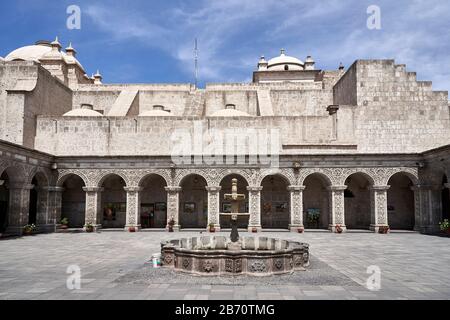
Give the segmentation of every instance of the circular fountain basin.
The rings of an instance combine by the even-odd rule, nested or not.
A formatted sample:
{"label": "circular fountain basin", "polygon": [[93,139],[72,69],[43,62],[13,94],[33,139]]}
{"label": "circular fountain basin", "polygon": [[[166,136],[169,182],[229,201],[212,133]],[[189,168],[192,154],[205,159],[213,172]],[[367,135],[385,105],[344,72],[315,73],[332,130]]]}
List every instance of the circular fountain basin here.
{"label": "circular fountain basin", "polygon": [[173,268],[177,271],[200,275],[239,275],[268,276],[278,274],[287,274],[296,271],[304,271],[309,264],[309,244],[264,237],[242,237],[238,243],[231,243],[230,239],[224,236],[203,236],[199,237],[177,239],[161,243],[162,263],[164,267]]}

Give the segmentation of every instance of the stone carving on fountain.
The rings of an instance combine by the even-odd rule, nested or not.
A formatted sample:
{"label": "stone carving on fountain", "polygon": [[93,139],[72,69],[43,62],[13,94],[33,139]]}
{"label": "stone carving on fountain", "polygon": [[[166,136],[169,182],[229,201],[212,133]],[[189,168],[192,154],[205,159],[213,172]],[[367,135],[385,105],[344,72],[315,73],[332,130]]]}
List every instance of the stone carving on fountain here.
{"label": "stone carving on fountain", "polygon": [[242,275],[265,276],[293,273],[295,271],[304,271],[309,264],[309,248],[308,244],[264,237],[240,237],[241,250],[230,250],[231,239],[221,236],[206,236],[201,237],[186,238],[168,241],[161,243],[162,262],[164,267],[171,268],[181,272],[197,275],[215,276],[220,275]]}

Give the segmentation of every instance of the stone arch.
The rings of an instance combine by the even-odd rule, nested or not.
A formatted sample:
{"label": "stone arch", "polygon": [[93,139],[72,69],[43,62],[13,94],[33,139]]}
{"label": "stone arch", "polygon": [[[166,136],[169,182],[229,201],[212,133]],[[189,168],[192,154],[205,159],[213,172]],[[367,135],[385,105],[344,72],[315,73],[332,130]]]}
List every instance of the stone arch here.
{"label": "stone arch", "polygon": [[265,178],[269,176],[276,176],[280,177],[285,180],[288,185],[296,185],[296,180],[295,176],[291,173],[285,170],[264,170],[260,172],[260,173],[256,178],[256,186],[261,186],[262,183]]}
{"label": "stone arch", "polygon": [[186,178],[191,175],[196,175],[200,176],[204,179],[206,180],[208,186],[210,186],[214,184],[210,177],[204,170],[192,169],[184,169],[179,171],[178,171],[174,179],[173,184],[176,186],[181,186],[182,181]]}
{"label": "stone arch", "polygon": [[227,176],[233,175],[237,175],[242,177],[249,186],[251,186],[258,179],[255,179],[255,174],[249,170],[233,169],[229,168],[231,169],[226,169],[220,170],[217,174],[215,178],[215,182],[216,182],[218,186]]}
{"label": "stone arch", "polygon": [[302,212],[305,228],[310,229],[328,229],[331,222],[331,208],[329,187],[332,185],[332,181],[327,174],[323,172],[310,170],[305,177],[301,179],[301,183],[305,188],[303,192],[303,212]]}
{"label": "stone arch", "polygon": [[372,188],[375,182],[373,178],[366,172],[360,170],[356,170],[345,178],[344,185],[348,187],[344,190],[344,201],[345,223],[348,229],[370,229],[373,207],[372,198]]}
{"label": "stone arch", "polygon": [[384,179],[385,182],[384,185],[388,185],[389,180],[395,175],[400,173],[405,175],[410,179],[414,186],[419,184],[419,179],[417,169],[405,168],[397,168],[399,169],[394,169],[387,173],[386,177]]}
{"label": "stone arch", "polygon": [[302,172],[299,178],[299,185],[304,185],[305,180],[310,176],[315,175],[319,176],[322,180],[324,182],[329,186],[333,185],[333,182],[329,175],[326,171],[323,171],[319,169],[320,170],[307,170]]}
{"label": "stone arch", "polygon": [[143,182],[148,178],[152,176],[158,176],[162,178],[165,181],[166,185],[166,186],[170,186],[170,179],[164,174],[158,171],[153,171],[151,172],[146,172],[142,173],[138,179],[136,185],[138,186],[142,186]]}
{"label": "stone arch", "polygon": [[183,177],[179,183],[181,189],[179,197],[179,223],[181,228],[199,228],[206,229],[208,216],[208,196],[206,187],[208,186],[208,180],[203,176],[196,172],[192,172],[183,176]]}
{"label": "stone arch", "polygon": [[47,189],[50,185],[50,180],[48,176],[45,171],[39,168],[35,168],[30,174],[28,178],[28,184],[33,186],[30,190],[29,206],[28,213],[28,223],[31,224],[42,225],[48,223],[47,211],[49,206],[48,189]]}
{"label": "stone arch", "polygon": [[24,167],[20,165],[11,162],[6,164],[2,167],[0,167],[0,176],[4,173],[6,173],[11,183],[26,183],[28,180],[28,175]]}
{"label": "stone arch", "polygon": [[85,174],[81,171],[77,170],[60,170],[58,173],[58,177],[57,179],[56,186],[61,187],[62,187],[65,181],[72,175],[77,176],[82,179],[86,187],[87,186],[89,185],[89,180]]}
{"label": "stone arch", "polygon": [[122,172],[112,171],[105,171],[100,177],[96,186],[102,188],[101,199],[101,209],[103,213],[103,217],[102,228],[125,228],[126,223],[127,203],[127,194],[125,190],[127,186],[127,181],[126,177]]}
{"label": "stone arch", "polygon": [[261,225],[263,229],[289,229],[289,225],[291,224],[291,205],[290,192],[288,188],[291,184],[290,180],[283,175],[279,174],[275,174],[271,175],[266,175],[262,181],[260,186],[262,187],[261,196]]}
{"label": "stone arch", "polygon": [[147,172],[142,177],[138,184],[140,191],[140,195],[138,201],[140,216],[140,221],[142,229],[153,228],[165,228],[167,224],[167,208],[168,196],[165,187],[169,186],[165,177],[155,172]]}
{"label": "stone arch", "polygon": [[392,229],[402,229],[413,230],[415,225],[415,202],[414,193],[411,189],[414,185],[414,176],[403,171],[399,171],[391,175],[387,183],[390,187],[387,192],[387,201],[388,223]]}
{"label": "stone arch", "polygon": [[92,180],[91,183],[95,183],[93,185],[97,187],[102,187],[103,183],[109,178],[113,176],[117,176],[121,178],[124,182],[125,187],[129,186],[129,180],[127,175],[122,171],[102,171],[93,182]]}
{"label": "stone arch", "polygon": [[160,177],[165,180],[166,186],[170,186],[171,184],[171,180],[172,180],[169,173],[161,170],[154,170],[156,171],[151,171],[137,172],[134,174],[139,174],[135,182],[136,186],[141,186],[144,181],[149,177],[153,175],[155,175]]}
{"label": "stone arch", "polygon": [[348,179],[349,178],[354,175],[360,175],[367,179],[370,184],[372,186],[376,184],[376,182],[374,178],[371,174],[371,173],[366,170],[362,169],[354,169],[346,172],[344,176],[343,177],[342,184],[343,186]]}
{"label": "stone arch", "polygon": [[[86,194],[83,188],[87,186],[86,182],[81,175],[72,172],[61,177],[58,186],[63,188],[61,195],[61,219],[67,219],[70,228],[81,228],[85,225],[86,211]],[[61,221],[55,221],[58,223]]]}

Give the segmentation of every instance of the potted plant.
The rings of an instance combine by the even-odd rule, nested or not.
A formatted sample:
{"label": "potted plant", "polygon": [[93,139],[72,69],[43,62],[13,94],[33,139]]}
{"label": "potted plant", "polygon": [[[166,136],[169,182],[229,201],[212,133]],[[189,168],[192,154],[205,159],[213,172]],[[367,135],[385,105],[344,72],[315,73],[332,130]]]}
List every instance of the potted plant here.
{"label": "potted plant", "polygon": [[215,233],[215,224],[211,223],[209,225],[209,232],[214,233]]}
{"label": "potted plant", "polygon": [[87,225],[86,223],[85,230],[87,233],[93,233],[94,231],[94,226],[92,224],[88,223]]}
{"label": "potted plant", "polygon": [[440,229],[443,233],[444,232],[448,234],[450,234],[450,226],[449,219],[444,219],[444,221],[439,223]]}
{"label": "potted plant", "polygon": [[379,229],[379,233],[381,234],[385,234],[389,233],[390,230],[389,226],[380,226]]}
{"label": "potted plant", "polygon": [[23,234],[26,235],[30,235],[36,230],[36,226],[33,224],[29,224],[23,227]]}
{"label": "potted plant", "polygon": [[175,221],[174,218],[171,218],[168,223],[168,231],[170,232],[174,232]]}
{"label": "potted plant", "polygon": [[69,222],[68,218],[63,218],[60,222],[60,226],[61,224],[60,228],[63,229],[68,229]]}
{"label": "potted plant", "polygon": [[343,233],[343,229],[341,225],[339,223],[337,226],[336,224],[335,230],[336,228],[336,233],[340,233],[339,234]]}

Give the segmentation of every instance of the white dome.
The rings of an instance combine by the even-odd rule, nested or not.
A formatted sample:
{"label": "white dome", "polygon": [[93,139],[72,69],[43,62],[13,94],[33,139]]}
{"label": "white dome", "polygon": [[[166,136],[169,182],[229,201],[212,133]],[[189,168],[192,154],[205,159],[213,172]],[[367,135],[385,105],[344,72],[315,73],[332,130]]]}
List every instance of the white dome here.
{"label": "white dome", "polygon": [[15,50],[8,54],[5,58],[6,61],[12,61],[17,60],[32,61],[39,62],[39,59],[52,50],[53,49],[49,46],[45,45],[30,45],[32,46],[27,46],[19,48]]}
{"label": "white dome", "polygon": [[268,63],[268,70],[273,70],[277,71],[286,70],[285,66],[288,66],[288,70],[304,70],[304,63],[300,60],[294,57],[288,56],[286,55],[284,50],[282,48],[280,56],[274,58],[269,60]]}
{"label": "white dome", "polygon": [[63,115],[63,117],[102,117],[104,116],[100,113],[96,111],[88,109],[79,108],[70,111]]}
{"label": "white dome", "polygon": [[[26,61],[32,61],[40,63],[40,59],[48,57],[53,57],[52,49],[50,45],[43,44],[34,45],[26,46],[19,48],[13,51],[6,56],[4,60],[7,61],[21,60]],[[64,59],[66,63],[75,63],[79,65],[81,69],[85,70],[83,67],[75,57],[69,56],[64,52],[60,51],[57,56]]]}
{"label": "white dome", "polygon": [[241,111],[233,109],[224,109],[220,110],[211,115],[210,117],[252,117],[248,113]]}
{"label": "white dome", "polygon": [[160,110],[152,110],[141,113],[137,116],[142,117],[156,117],[169,116],[169,117],[174,115],[170,113],[171,112]]}

